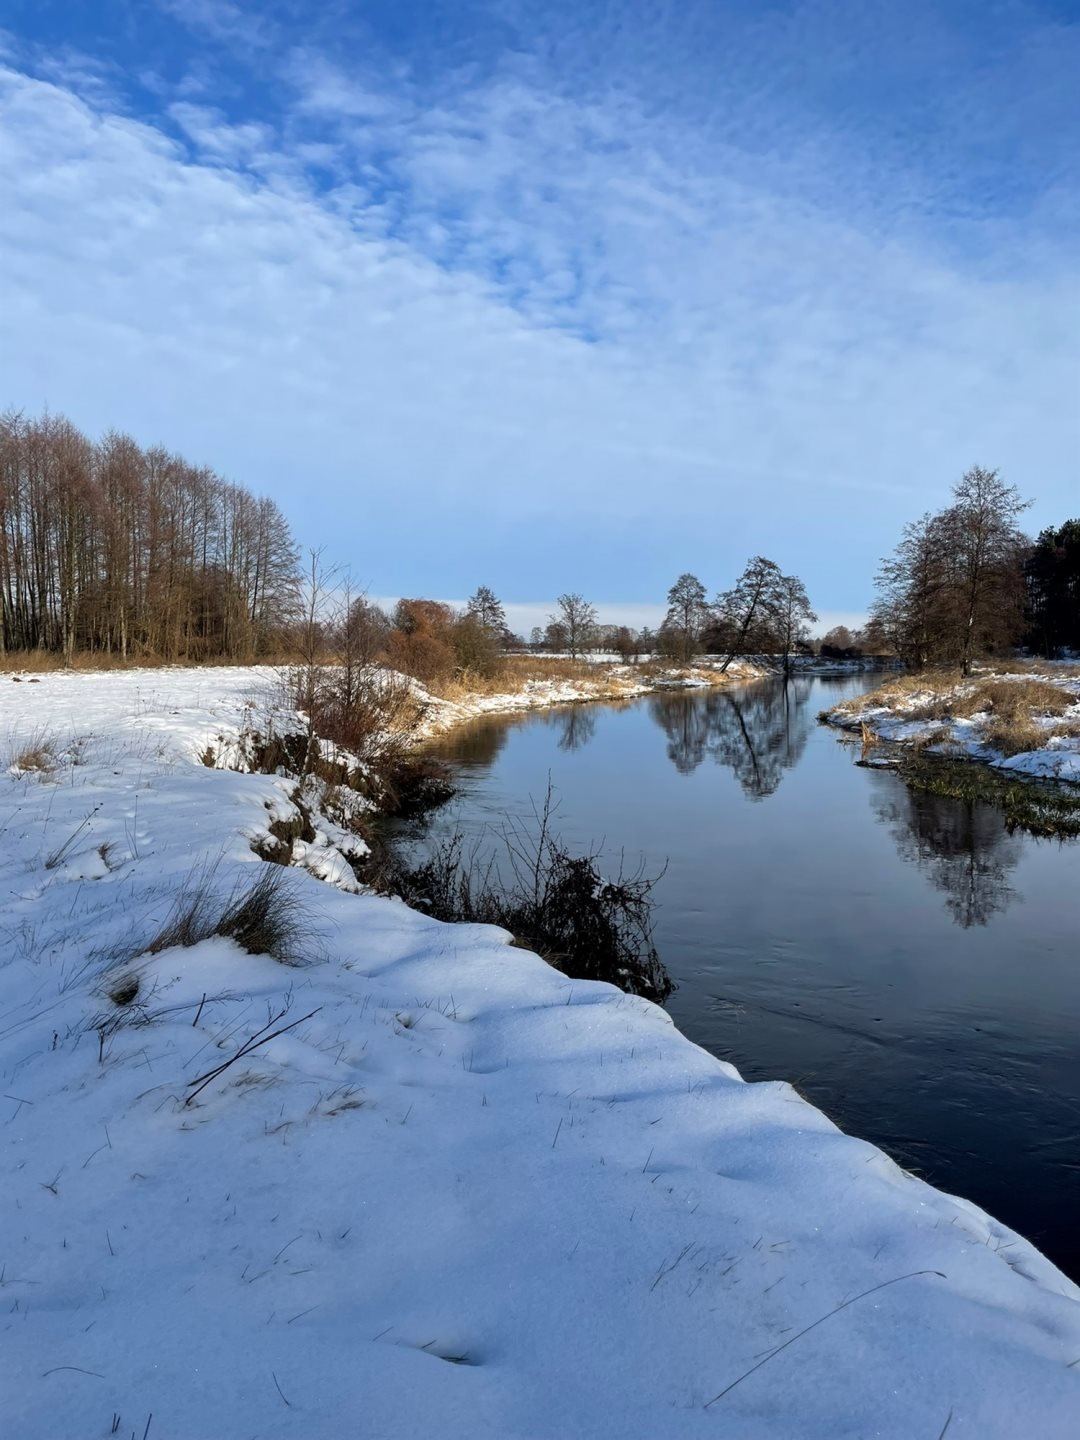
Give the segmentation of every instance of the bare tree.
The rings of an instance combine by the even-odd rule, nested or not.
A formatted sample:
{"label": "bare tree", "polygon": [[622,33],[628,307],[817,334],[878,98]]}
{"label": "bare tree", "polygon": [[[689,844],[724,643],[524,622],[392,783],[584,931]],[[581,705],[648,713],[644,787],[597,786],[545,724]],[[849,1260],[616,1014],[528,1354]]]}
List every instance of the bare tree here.
{"label": "bare tree", "polygon": [[565,633],[565,644],[572,658],[576,658],[589,644],[598,619],[596,608],[576,592],[563,594],[558,597],[556,613],[550,617],[553,624],[561,625]]}
{"label": "bare tree", "polygon": [[109,433],[96,446],[60,416],[31,420],[13,412],[0,418],[0,649],[46,648],[70,657],[78,650],[128,655],[137,650],[167,659],[255,655],[279,644],[284,630],[296,620],[298,556],[286,522],[275,504],[157,447],[143,451],[130,437]]}
{"label": "bare tree", "polygon": [[1013,486],[1005,484],[998,472],[974,466],[954,488],[954,504],[945,512],[945,526],[958,575],[955,623],[959,630],[961,671],[969,675],[974,654],[1013,643],[1022,624],[1020,580],[1026,542],[1016,523],[1020,514],[1030,506]]}
{"label": "bare tree", "polygon": [[701,581],[694,575],[684,572],[670,589],[667,596],[668,606],[663,628],[671,638],[673,656],[684,661],[690,660],[698,649],[701,631],[708,614],[706,590]]}
{"label": "bare tree", "polygon": [[997,473],[975,466],[954,486],[954,504],[936,515],[928,514],[906,527],[896,553],[885,560],[877,578],[877,593],[871,622],[883,632],[899,654],[916,669],[929,664],[956,664],[967,676],[977,655],[1002,649],[1016,642],[1023,626],[1024,562],[1029,547],[1016,522],[1028,505],[1014,487],[1006,485]]}
{"label": "bare tree", "polygon": [[775,623],[782,653],[785,672],[789,671],[792,653],[808,639],[808,625],[817,621],[817,616],[811,607],[804,584],[797,576],[781,576],[776,588]]}
{"label": "bare tree", "polygon": [[733,589],[719,595],[715,603],[715,626],[713,632],[726,658],[720,670],[725,671],[736,656],[771,651],[778,642],[778,614],[784,577],[776,564],[761,555],[750,560]]}

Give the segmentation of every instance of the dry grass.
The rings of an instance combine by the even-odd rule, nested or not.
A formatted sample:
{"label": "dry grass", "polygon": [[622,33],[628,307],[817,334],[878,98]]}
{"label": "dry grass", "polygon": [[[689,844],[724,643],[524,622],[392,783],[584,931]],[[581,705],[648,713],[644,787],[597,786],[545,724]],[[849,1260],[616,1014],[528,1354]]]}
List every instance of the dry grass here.
{"label": "dry grass", "polygon": [[246,888],[237,887],[224,902],[215,893],[213,866],[194,872],[176,899],[163,925],[142,951],[155,955],[172,948],[189,948],[215,935],[231,938],[249,954],[268,955],[284,964],[297,965],[305,958],[306,915],[285,868],[263,864],[253,884]]}
{"label": "dry grass", "polygon": [[570,683],[583,686],[600,681],[607,683],[611,680],[610,666],[594,664],[579,660],[543,658],[526,655],[512,655],[506,657],[499,669],[488,676],[467,670],[451,678],[429,685],[431,692],[440,698],[455,702],[463,702],[475,697],[518,693],[532,682]]}
{"label": "dry grass", "polygon": [[[168,660],[150,650],[140,651],[125,657],[100,651],[81,651],[68,658],[58,651],[34,650],[30,651],[7,651],[0,658],[0,676],[16,680],[25,675],[53,674],[65,671],[90,672],[167,668],[226,668],[240,666],[266,666],[279,667],[299,663],[296,651],[286,650],[247,656],[178,656]],[[321,663],[336,664],[336,657],[328,654]]]}
{"label": "dry grass", "polygon": [[45,775],[53,773],[57,767],[57,759],[52,749],[47,745],[37,745],[23,750],[12,758],[11,768],[23,773],[35,772]]}
{"label": "dry grass", "polygon": [[858,694],[834,708],[841,713],[851,713],[863,710],[869,705],[904,709],[905,713],[909,713],[906,702],[915,696],[928,696],[952,692],[961,681],[957,671],[934,670],[915,673],[905,672],[896,675],[871,692]]}
{"label": "dry grass", "polygon": [[[1031,670],[998,672],[964,681],[953,672],[928,672],[897,677],[868,695],[857,696],[840,708],[852,713],[876,704],[892,710],[907,720],[949,722],[986,715],[979,737],[983,743],[1006,757],[1044,748],[1050,739],[1080,735],[1080,721],[1068,721],[1055,725],[1043,723],[1061,715],[1080,702],[1077,693]],[[917,741],[919,748],[941,743],[949,734],[940,726]]]}
{"label": "dry grass", "polygon": [[41,779],[48,779],[60,768],[61,760],[57,738],[46,726],[39,726],[30,733],[19,736],[14,728],[9,732],[6,742],[0,749],[3,770],[19,775],[35,775]]}

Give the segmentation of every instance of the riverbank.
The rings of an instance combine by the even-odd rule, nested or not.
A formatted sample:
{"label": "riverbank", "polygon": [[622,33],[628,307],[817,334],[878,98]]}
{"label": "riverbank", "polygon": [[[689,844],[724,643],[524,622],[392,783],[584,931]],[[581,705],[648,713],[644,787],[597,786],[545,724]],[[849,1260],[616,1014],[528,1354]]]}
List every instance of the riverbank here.
{"label": "riverbank", "polygon": [[652,661],[629,665],[610,660],[575,663],[554,661],[551,665],[552,675],[526,679],[520,685],[505,688],[497,676],[486,691],[455,687],[450,695],[438,695],[414,682],[414,690],[423,713],[417,733],[419,739],[428,739],[485,715],[509,714],[564,705],[629,700],[654,692],[745,684],[764,677],[768,673],[759,661],[735,660],[724,670],[722,661],[703,658],[691,665],[670,665]]}
{"label": "riverbank", "polygon": [[865,740],[917,748],[931,755],[978,760],[1010,775],[1080,783],[1080,673],[1073,667],[1039,669],[1027,664],[1021,668],[982,669],[966,681],[952,673],[901,674],[875,690],[846,702],[821,716],[826,723],[861,734]]}
{"label": "riverbank", "polygon": [[[493,928],[446,925],[359,890],[348,861],[348,834],[288,777],[207,766],[207,751],[242,762],[252,722],[273,702],[265,671],[175,671],[55,676],[0,687],[0,734],[7,748],[0,807],[8,880],[0,900],[3,1103],[10,1108],[0,1141],[6,1211],[3,1286],[9,1297],[0,1404],[11,1431],[31,1439],[92,1429],[167,1435],[539,1437],[692,1436],[721,1427],[749,1440],[847,1435],[1073,1436],[1080,1413],[1080,1292],[1027,1242],[977,1209],[909,1177],[872,1146],[844,1135],[784,1083],[750,1084],[681,1036],[661,1009],[602,984],[569,981]],[[312,822],[298,869],[264,866],[257,854],[302,817],[301,798]],[[286,885],[284,914],[248,900],[267,873]]]}

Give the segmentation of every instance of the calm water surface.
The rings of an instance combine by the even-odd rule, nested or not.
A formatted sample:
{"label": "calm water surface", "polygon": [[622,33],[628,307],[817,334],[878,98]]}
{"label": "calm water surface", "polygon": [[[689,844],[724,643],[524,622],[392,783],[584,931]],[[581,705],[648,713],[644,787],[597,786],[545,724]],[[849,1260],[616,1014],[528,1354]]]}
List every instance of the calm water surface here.
{"label": "calm water surface", "polygon": [[436,751],[455,768],[461,793],[432,820],[421,847],[459,830],[481,842],[509,816],[526,817],[551,778],[560,803],[556,831],[575,846],[599,846],[666,872],[656,892],[656,944],[678,987],[666,1007],[685,1034],[753,1079],[788,1078],[844,1128],[870,1140],[939,1187],[968,1197],[1032,1239],[1074,1278],[1080,1270],[1080,846],[1008,834],[996,809],[912,793],[894,773],[856,767],[852,750],[816,722],[817,711],[875,683],[872,676],[836,680],[800,678],[732,691],[670,692],[619,706],[594,705],[479,721],[443,740]]}

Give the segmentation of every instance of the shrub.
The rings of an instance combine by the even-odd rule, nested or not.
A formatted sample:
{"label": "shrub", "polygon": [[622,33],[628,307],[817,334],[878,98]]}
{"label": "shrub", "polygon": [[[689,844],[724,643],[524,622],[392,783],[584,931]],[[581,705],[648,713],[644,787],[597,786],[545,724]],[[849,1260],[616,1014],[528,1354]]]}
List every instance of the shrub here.
{"label": "shrub", "polygon": [[485,626],[474,615],[466,615],[454,623],[452,630],[452,640],[457,669],[464,675],[472,673],[487,680],[500,674],[505,665],[504,657],[499,635],[489,627]]}
{"label": "shrub", "polygon": [[651,893],[659,877],[649,878],[639,872],[606,880],[598,867],[598,853],[575,856],[550,831],[552,808],[550,792],[531,829],[515,822],[500,831],[496,854],[485,862],[463,855],[463,838],[458,834],[442,844],[420,865],[410,868],[389,860],[377,882],[381,888],[400,895],[406,902],[442,920],[494,924],[511,932],[517,943],[536,952],[569,977],[607,981],[632,994],[663,1002],[675,987],[652,942]]}

